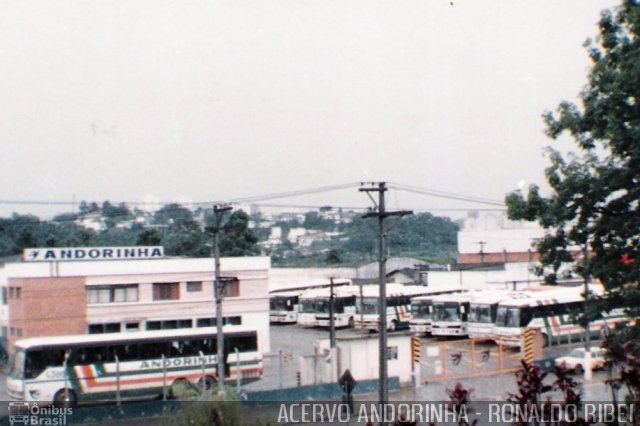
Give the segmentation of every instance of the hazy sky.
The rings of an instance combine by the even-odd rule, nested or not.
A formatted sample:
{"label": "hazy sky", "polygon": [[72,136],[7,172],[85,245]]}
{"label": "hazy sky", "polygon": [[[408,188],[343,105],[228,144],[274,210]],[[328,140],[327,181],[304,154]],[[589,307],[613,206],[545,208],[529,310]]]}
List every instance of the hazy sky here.
{"label": "hazy sky", "polygon": [[[163,202],[186,197],[195,201],[223,200],[361,181],[380,180],[500,200],[522,180],[544,184],[543,170],[548,164],[541,151],[553,142],[545,137],[541,114],[565,99],[574,100],[586,81],[589,62],[582,42],[596,35],[600,11],[619,2],[600,0],[453,0],[383,1],[354,0],[106,1],[22,1],[0,3],[0,139],[2,143],[1,200],[81,201],[140,201],[151,194]],[[352,190],[273,201],[280,203],[355,206],[371,204],[364,194]],[[473,207],[448,200],[397,192],[390,195],[390,206],[415,209]],[[0,204],[0,215],[39,210],[41,206]]]}

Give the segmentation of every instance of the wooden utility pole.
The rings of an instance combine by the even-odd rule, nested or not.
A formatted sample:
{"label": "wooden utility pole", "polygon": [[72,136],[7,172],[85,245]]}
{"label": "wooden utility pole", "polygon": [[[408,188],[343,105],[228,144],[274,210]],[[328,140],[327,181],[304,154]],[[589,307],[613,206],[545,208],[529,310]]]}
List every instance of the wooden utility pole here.
{"label": "wooden utility pole", "polygon": [[479,253],[480,257],[480,262],[481,266],[484,266],[484,248],[485,244],[488,244],[484,241],[479,241],[478,244],[480,245],[480,249]]}
{"label": "wooden utility pole", "polygon": [[[385,244],[388,230],[384,227],[384,220],[390,216],[402,216],[412,214],[412,211],[386,211],[385,206],[385,193],[387,189],[385,182],[381,182],[376,185],[372,182],[370,187],[361,187],[358,191],[365,192],[370,197],[375,207],[368,213],[363,216],[363,218],[375,217],[378,219],[379,235],[379,297],[380,301],[379,306],[379,323],[378,327],[379,337],[379,402],[383,419],[388,398],[387,345],[386,313],[387,309],[386,298],[386,261]],[[376,191],[378,194],[378,202],[369,194]]]}
{"label": "wooden utility pole", "polygon": [[214,222],[210,229],[213,235],[214,273],[214,295],[216,315],[217,357],[217,367],[218,385],[219,391],[223,392],[225,378],[224,361],[224,346],[223,323],[222,307],[223,289],[224,284],[221,278],[220,263],[219,240],[219,233],[224,213],[232,209],[230,205],[213,205],[213,218]]}

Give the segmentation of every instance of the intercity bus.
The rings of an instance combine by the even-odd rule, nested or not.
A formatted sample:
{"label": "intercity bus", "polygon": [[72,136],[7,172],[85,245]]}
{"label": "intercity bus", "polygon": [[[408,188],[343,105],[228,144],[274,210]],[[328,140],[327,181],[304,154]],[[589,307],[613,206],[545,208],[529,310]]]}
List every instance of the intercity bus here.
{"label": "intercity bus", "polygon": [[[331,288],[321,288],[319,289],[309,290],[299,297],[299,308],[297,322],[298,326],[309,327],[330,327],[331,295]],[[333,288],[333,315],[335,327],[353,327],[355,323],[356,309],[356,299],[359,292],[359,286],[352,286],[348,285]]]}
{"label": "intercity bus", "polygon": [[[404,329],[409,329],[412,319],[412,299],[422,296],[442,294],[456,291],[449,288],[443,287],[429,287],[417,285],[406,285],[391,283],[386,285],[386,317],[384,321],[387,330],[392,331]],[[364,328],[370,331],[378,331],[380,324],[379,316],[380,298],[380,289],[378,285],[363,286],[362,299],[358,298],[357,307],[356,327]]]}
{"label": "intercity bus", "polygon": [[431,328],[433,316],[433,296],[418,296],[411,299],[411,311],[410,330],[415,333],[424,334],[428,334],[431,332]]}
{"label": "intercity bus", "polygon": [[467,320],[467,334],[469,338],[494,338],[496,324],[498,306],[500,302],[530,297],[536,294],[533,292],[540,290],[536,288],[534,289],[527,289],[520,291],[496,291],[476,298],[470,302],[469,310]]}
{"label": "intercity bus", "polygon": [[[11,400],[22,401],[52,402],[57,405],[73,405],[79,401],[109,401],[170,393],[178,386],[190,383],[198,384],[204,391],[213,387],[217,380],[217,339],[215,327],[146,331],[122,333],[29,338],[17,341],[10,361],[7,378],[7,390]],[[224,325],[224,356],[225,376],[229,381],[261,379],[263,370],[262,354],[259,348],[257,331],[248,327]]]}
{"label": "intercity bus", "polygon": [[327,288],[333,286],[335,288],[342,286],[351,285],[352,281],[349,279],[338,278],[333,280],[333,284],[324,281],[319,283],[309,283],[298,287],[279,290],[274,290],[270,292],[270,323],[296,323],[299,309],[299,297],[309,290],[316,289]]}
{"label": "intercity bus", "polygon": [[304,290],[296,290],[292,291],[284,291],[270,294],[270,323],[297,323],[299,304],[299,297],[306,292]]}
{"label": "intercity bus", "polygon": [[[548,345],[553,341],[579,339],[584,333],[584,329],[573,321],[572,317],[584,311],[584,291],[582,287],[562,288],[551,291],[545,291],[528,298],[509,300],[501,302],[498,304],[495,334],[496,341],[505,346],[514,347],[520,347],[523,333],[526,328],[534,328],[541,331],[543,339],[543,344]],[[591,321],[589,329],[593,337],[600,335],[605,327],[615,327],[616,323],[625,321],[622,310],[615,310],[605,315],[601,320]],[[591,287],[590,291],[595,295],[603,294],[600,287]]]}
{"label": "intercity bus", "polygon": [[440,296],[433,298],[433,319],[430,333],[434,336],[467,336],[467,321],[470,304],[473,300],[481,296],[481,292],[467,292]]}

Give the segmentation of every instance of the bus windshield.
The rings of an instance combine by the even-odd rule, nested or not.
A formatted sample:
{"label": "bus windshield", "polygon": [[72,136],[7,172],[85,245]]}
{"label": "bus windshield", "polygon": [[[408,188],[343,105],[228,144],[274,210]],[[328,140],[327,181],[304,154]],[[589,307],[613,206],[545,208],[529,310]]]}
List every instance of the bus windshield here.
{"label": "bus windshield", "polygon": [[498,326],[509,327],[520,327],[520,310],[517,308],[499,307],[497,314],[497,318],[496,323]]}
{"label": "bus windshield", "polygon": [[454,321],[460,319],[458,312],[458,304],[454,303],[446,302],[444,303],[439,303],[433,305],[434,313],[433,313],[435,321]]}
{"label": "bus windshield", "polygon": [[357,313],[368,314],[377,314],[378,312],[378,304],[377,299],[373,298],[364,298],[361,305],[359,302],[357,308]]}
{"label": "bus windshield", "polygon": [[468,321],[470,322],[483,323],[494,323],[491,313],[491,305],[471,305],[470,309]]}
{"label": "bus windshield", "polygon": [[288,311],[292,311],[294,307],[291,298],[283,297],[272,297],[270,301],[270,310]]}
{"label": "bus windshield", "polygon": [[416,304],[412,304],[411,311],[413,318],[420,319],[431,319],[431,303],[418,303]]}
{"label": "bus windshield", "polygon": [[315,301],[313,300],[301,300],[299,306],[299,312],[304,313],[311,313],[315,312]]}
{"label": "bus windshield", "polygon": [[24,372],[25,356],[25,352],[20,349],[16,349],[13,354],[12,361],[9,367],[8,376],[15,379],[19,379],[23,378]]}

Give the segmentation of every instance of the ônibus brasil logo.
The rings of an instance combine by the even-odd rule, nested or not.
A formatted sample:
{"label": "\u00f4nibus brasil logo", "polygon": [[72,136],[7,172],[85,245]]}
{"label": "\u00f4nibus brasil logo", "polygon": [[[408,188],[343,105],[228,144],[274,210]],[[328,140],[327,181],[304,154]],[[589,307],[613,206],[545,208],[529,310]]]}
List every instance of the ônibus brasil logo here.
{"label": "\u00f4nibus brasil logo", "polygon": [[11,426],[18,425],[31,425],[54,426],[62,426],[67,425],[67,417],[73,414],[73,408],[55,407],[39,407],[37,403],[21,402],[12,402],[8,404],[9,416],[9,422]]}

